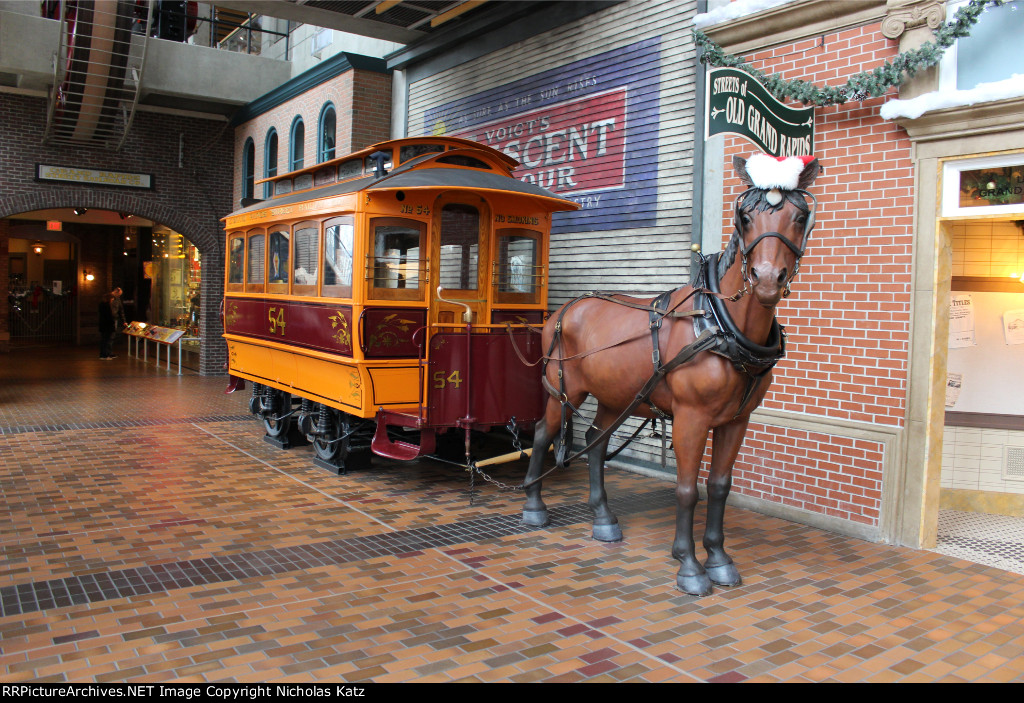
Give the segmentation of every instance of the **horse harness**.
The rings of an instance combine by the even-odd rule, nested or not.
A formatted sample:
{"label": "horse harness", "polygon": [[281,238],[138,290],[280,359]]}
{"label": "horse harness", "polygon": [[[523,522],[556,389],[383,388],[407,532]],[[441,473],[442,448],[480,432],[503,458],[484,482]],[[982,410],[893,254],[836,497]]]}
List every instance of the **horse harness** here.
{"label": "horse harness", "polygon": [[[664,421],[672,417],[649,401],[657,386],[668,373],[706,350],[729,360],[736,370],[747,377],[746,387],[734,419],[742,413],[764,378],[785,355],[785,329],[774,318],[765,346],[753,342],[740,331],[725,306],[726,297],[720,291],[718,266],[722,253],[704,256],[694,251],[696,275],[691,282],[692,292],[669,310],[668,306],[674,289],[661,294],[649,305],[635,304],[604,293],[586,293],[569,302],[560,309],[551,345],[543,360],[545,370],[549,360],[558,361],[559,388],[555,389],[542,372],[542,385],[561,405],[559,444],[556,453],[556,467],[564,467],[605,440],[641,405],[647,404],[655,415]],[[581,414],[567,399],[562,363],[572,357],[552,357],[561,340],[561,321],[568,309],[578,301],[592,297],[648,311],[652,346],[653,374],[618,418],[579,451],[570,456],[566,441],[569,413]],[[779,239],[797,255],[793,273],[786,281],[785,295],[796,275],[814,225],[817,202],[813,195],[803,189],[794,191],[810,198],[812,203],[800,246],[795,245],[778,232],[762,232],[750,245],[740,247],[744,287],[737,295],[748,294],[747,256],[763,240],[770,237]],[[660,330],[665,317],[692,317],[696,340],[684,347],[669,361],[661,363]],[[741,237],[740,205],[745,193],[736,200],[736,228],[733,237]],[[692,310],[677,311],[678,307],[692,298]],[[605,347],[578,355],[582,356],[609,348]]]}

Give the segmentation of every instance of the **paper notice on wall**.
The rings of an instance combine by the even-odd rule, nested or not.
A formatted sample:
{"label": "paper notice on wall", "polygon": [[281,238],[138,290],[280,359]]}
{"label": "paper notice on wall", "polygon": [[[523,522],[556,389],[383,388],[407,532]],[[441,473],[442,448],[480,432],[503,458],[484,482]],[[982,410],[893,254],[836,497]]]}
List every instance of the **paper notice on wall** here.
{"label": "paper notice on wall", "polygon": [[1003,324],[1006,343],[1008,345],[1024,344],[1024,310],[1019,309],[1017,310],[1009,310],[1003,313]]}
{"label": "paper notice on wall", "polygon": [[962,386],[963,378],[963,374],[949,372],[947,376],[946,396],[945,407],[951,407],[955,405],[959,397]]}
{"label": "paper notice on wall", "polygon": [[973,302],[971,294],[951,294],[949,329],[949,348],[962,348],[976,345],[975,332],[975,319]]}

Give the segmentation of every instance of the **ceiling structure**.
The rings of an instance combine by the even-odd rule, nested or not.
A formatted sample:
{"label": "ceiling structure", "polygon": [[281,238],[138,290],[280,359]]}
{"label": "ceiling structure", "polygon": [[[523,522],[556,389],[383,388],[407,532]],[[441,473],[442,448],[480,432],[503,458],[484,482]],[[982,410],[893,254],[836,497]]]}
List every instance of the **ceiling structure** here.
{"label": "ceiling structure", "polygon": [[217,0],[217,6],[294,21],[403,44],[412,44],[440,30],[484,17],[508,6],[527,6],[537,4],[532,2],[511,2],[507,0]]}

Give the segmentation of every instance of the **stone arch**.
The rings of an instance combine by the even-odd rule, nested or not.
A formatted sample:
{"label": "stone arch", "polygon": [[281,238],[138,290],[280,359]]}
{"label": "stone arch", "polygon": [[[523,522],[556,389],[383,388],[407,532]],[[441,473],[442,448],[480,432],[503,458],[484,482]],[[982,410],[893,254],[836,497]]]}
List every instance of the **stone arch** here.
{"label": "stone arch", "polygon": [[[0,219],[10,217],[33,210],[82,207],[93,209],[127,212],[164,225],[184,236],[196,246],[203,258],[203,272],[200,290],[202,303],[201,316],[200,373],[207,376],[222,373],[222,365],[225,355],[220,339],[223,332],[220,310],[223,293],[224,266],[222,225],[218,219],[210,217],[208,223],[196,219],[176,208],[158,202],[155,197],[133,192],[95,187],[63,187],[42,189],[29,193],[0,199]],[[205,210],[210,206],[204,202]]]}

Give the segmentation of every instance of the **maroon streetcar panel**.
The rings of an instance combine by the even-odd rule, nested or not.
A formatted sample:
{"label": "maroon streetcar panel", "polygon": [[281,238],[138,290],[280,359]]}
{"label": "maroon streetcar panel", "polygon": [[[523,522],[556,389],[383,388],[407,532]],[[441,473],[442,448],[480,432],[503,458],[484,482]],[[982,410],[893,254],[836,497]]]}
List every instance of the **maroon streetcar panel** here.
{"label": "maroon streetcar panel", "polygon": [[427,370],[428,401],[426,425],[434,427],[459,425],[467,415],[467,397],[469,397],[469,422],[474,428],[483,429],[507,424],[513,416],[521,427],[535,423],[543,414],[545,399],[540,379],[540,366],[525,366],[512,346],[513,341],[525,358],[532,362],[541,356],[541,338],[539,333],[523,329],[513,330],[511,339],[506,330],[470,335],[471,355],[469,360],[472,368],[467,368],[467,344],[465,331],[438,332],[432,338],[430,359]]}
{"label": "maroon streetcar panel", "polygon": [[352,309],[350,305],[330,305],[279,300],[226,297],[224,323],[226,333],[241,335],[334,353],[352,357],[353,341]]}
{"label": "maroon streetcar panel", "polygon": [[421,332],[414,342],[413,335],[426,325],[426,310],[422,308],[400,308],[388,307],[368,308],[364,310],[360,324],[360,343],[367,359],[420,358],[420,346],[416,342],[422,344],[424,336]]}

